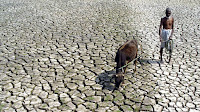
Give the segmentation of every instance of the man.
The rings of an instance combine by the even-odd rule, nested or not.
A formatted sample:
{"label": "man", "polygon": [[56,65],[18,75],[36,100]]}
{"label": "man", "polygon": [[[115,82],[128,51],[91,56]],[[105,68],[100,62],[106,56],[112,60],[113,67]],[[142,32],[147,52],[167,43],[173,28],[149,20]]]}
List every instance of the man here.
{"label": "man", "polygon": [[[171,41],[174,30],[174,19],[171,15],[171,10],[172,9],[168,8],[166,10],[166,17],[161,18],[159,30],[159,35],[161,44],[160,51],[160,55],[161,63],[163,63],[162,55],[163,53],[163,49],[167,43],[167,42],[170,38]],[[169,57],[169,63],[171,58],[172,57]],[[170,50],[169,52],[171,53],[172,51]]]}

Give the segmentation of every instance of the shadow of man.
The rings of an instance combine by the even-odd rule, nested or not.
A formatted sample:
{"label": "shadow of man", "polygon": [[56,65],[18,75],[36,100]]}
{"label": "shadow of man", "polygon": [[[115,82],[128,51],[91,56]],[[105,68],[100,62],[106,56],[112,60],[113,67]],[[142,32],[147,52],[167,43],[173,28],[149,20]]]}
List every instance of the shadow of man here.
{"label": "shadow of man", "polygon": [[160,60],[152,59],[140,59],[139,61],[142,66],[144,63],[151,64],[160,64]]}

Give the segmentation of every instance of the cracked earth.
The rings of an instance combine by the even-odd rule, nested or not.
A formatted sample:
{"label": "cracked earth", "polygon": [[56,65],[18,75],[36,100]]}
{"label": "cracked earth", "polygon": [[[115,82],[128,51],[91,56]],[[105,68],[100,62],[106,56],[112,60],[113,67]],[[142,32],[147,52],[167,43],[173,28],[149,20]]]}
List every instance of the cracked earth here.
{"label": "cracked earth", "polygon": [[[134,111],[179,112],[200,112],[200,106],[200,23],[200,2],[197,0],[134,0],[16,0],[0,0],[0,67],[0,110],[4,112],[69,112],[73,111],[82,112],[92,111],[107,112],[116,112],[121,111],[130,112]],[[113,91],[114,87],[114,80],[112,76],[115,74],[115,68],[116,64],[114,61],[115,54],[120,45],[133,38],[133,34],[142,46],[144,52],[140,52],[142,62],[137,64],[137,70],[134,74],[134,65],[129,65],[128,72],[125,76],[125,86],[119,90]],[[174,44],[171,63],[159,63],[159,51],[160,45],[158,31],[161,17],[165,17],[165,9],[168,7],[172,8],[172,15],[175,20],[175,31],[173,36]],[[164,53],[164,59],[166,60],[168,54]]]}

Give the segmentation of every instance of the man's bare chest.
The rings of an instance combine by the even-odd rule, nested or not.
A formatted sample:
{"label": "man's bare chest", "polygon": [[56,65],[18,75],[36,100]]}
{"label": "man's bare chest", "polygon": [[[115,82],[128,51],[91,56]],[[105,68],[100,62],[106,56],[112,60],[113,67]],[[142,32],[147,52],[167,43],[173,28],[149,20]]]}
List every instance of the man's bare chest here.
{"label": "man's bare chest", "polygon": [[171,20],[173,19],[166,19],[163,21],[163,25],[166,26],[171,26],[173,21]]}

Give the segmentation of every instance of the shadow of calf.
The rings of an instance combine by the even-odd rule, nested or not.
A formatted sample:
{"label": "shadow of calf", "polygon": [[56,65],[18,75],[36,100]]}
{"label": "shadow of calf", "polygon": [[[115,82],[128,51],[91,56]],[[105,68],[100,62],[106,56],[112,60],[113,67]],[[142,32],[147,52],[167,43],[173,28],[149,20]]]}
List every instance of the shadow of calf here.
{"label": "shadow of calf", "polygon": [[[109,90],[110,91],[114,91],[115,89],[115,77],[114,77],[116,73],[116,71],[114,70],[110,71],[106,71],[98,75],[98,76],[95,80],[96,83],[102,85],[102,90],[105,89]],[[152,59],[138,59],[138,61],[141,65],[148,64],[160,64],[160,60]],[[132,75],[132,72],[128,71],[127,71],[126,75],[130,74],[131,73]]]}
{"label": "shadow of calf", "polygon": [[95,83],[102,85],[102,90],[105,89],[110,90],[108,91],[113,91],[115,88],[115,80],[114,75],[117,73],[113,70],[111,71],[107,71],[100,74],[98,76],[95,81],[97,82]]}

